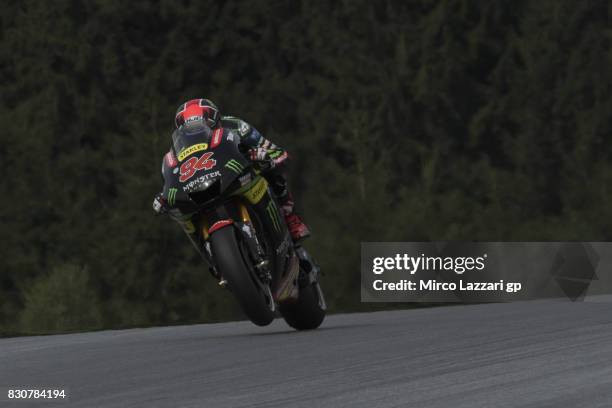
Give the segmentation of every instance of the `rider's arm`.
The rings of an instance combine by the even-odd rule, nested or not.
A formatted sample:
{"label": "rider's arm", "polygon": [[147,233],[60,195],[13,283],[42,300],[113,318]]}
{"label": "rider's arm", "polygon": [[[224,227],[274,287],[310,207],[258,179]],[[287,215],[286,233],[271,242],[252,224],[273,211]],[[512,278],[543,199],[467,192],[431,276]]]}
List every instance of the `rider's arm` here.
{"label": "rider's arm", "polygon": [[[172,207],[173,202],[168,203],[175,200],[167,200],[170,198],[166,196],[164,187],[162,187],[162,191],[156,194],[153,201],[153,210],[158,214],[167,213]],[[165,174],[169,169],[179,165],[171,149],[166,154],[162,160],[161,172],[162,186],[166,185],[165,184]]]}
{"label": "rider's arm", "polygon": [[270,148],[279,149],[278,147],[263,137],[259,131],[243,120],[239,118],[231,116],[224,116],[222,119],[222,123],[223,127],[229,128],[239,135],[241,145],[246,149],[256,148],[265,146]]}
{"label": "rider's arm", "polygon": [[270,167],[276,167],[283,163],[288,157],[287,152],[283,149],[264,137],[259,131],[246,122],[238,118],[232,117],[224,117],[223,120],[224,125],[229,125],[240,138],[240,144],[241,150],[247,154],[247,157],[253,161],[264,162],[268,163]]}

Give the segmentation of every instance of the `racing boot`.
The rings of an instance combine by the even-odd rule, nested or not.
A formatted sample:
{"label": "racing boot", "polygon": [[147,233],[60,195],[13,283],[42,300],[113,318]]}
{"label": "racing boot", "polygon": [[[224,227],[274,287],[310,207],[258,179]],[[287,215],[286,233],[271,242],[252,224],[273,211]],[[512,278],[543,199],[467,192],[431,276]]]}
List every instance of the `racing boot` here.
{"label": "racing boot", "polygon": [[290,234],[295,244],[310,236],[310,231],[309,229],[298,215],[294,213],[289,214],[285,214],[285,219],[289,229]]}
{"label": "racing boot", "polygon": [[286,178],[281,169],[273,169],[266,174],[266,177],[270,183],[279,203],[294,244],[298,244],[302,240],[310,236],[310,231],[309,229],[302,220],[301,217],[294,212],[295,204],[292,195],[289,190]]}
{"label": "racing boot", "polygon": [[294,208],[295,204],[291,193],[287,190],[284,195],[278,197],[280,205],[291,236],[294,243],[296,244],[310,236],[310,230],[302,220],[301,217],[294,212]]}

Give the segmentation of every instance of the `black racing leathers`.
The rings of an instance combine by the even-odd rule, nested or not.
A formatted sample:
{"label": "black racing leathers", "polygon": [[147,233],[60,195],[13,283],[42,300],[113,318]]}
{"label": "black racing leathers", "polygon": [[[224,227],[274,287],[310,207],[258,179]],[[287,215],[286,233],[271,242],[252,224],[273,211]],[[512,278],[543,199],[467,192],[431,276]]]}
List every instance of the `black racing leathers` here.
{"label": "black racing leathers", "polygon": [[286,151],[262,136],[256,129],[246,122],[241,119],[231,116],[223,116],[221,119],[221,127],[230,129],[240,136],[241,142],[241,148],[250,160],[267,161],[266,171],[263,173],[281,204],[287,196],[288,197],[287,181],[284,172],[284,165],[288,155]]}

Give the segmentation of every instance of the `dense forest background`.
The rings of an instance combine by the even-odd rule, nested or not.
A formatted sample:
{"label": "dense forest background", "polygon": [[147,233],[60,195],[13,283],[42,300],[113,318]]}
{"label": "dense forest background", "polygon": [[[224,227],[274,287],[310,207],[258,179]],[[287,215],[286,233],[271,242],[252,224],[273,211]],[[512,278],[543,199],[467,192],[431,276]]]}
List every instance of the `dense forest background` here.
{"label": "dense forest background", "polygon": [[609,240],[612,236],[612,58],[609,2],[472,0],[400,1],[150,1],[6,0],[0,3],[0,156],[2,167],[0,218],[0,334],[33,333],[210,321],[240,318],[231,296],[217,287],[181,231],[170,219],[152,216],[151,200],[160,187],[160,158],[168,150],[176,106],[187,99],[206,96],[217,102],[224,113],[244,118],[292,153],[291,179],[301,210],[314,233],[307,245],[327,273],[324,282],[332,311],[360,310],[359,261],[360,241],[411,240]]}

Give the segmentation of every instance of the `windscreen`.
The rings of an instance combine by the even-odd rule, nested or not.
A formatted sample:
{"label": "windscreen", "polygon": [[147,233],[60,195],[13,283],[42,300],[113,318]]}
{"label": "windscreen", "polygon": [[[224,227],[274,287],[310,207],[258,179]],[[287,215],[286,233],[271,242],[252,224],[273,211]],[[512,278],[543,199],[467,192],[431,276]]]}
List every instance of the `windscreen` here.
{"label": "windscreen", "polygon": [[195,122],[186,123],[174,132],[172,136],[173,142],[173,147],[177,158],[183,150],[193,145],[204,143],[209,144],[210,142],[212,131],[208,126],[199,121],[193,121]]}

